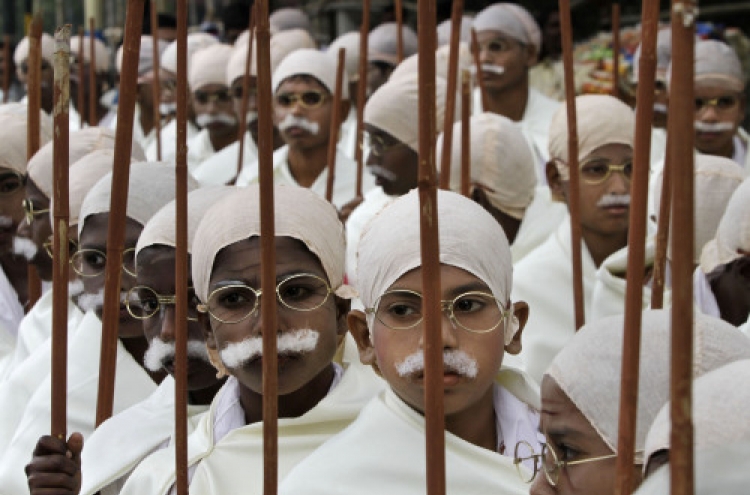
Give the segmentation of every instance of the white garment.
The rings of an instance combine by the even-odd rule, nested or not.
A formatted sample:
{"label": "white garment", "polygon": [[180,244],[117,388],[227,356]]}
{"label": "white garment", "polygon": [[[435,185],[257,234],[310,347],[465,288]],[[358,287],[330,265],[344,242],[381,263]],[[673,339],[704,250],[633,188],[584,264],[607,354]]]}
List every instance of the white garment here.
{"label": "white garment", "polygon": [[187,156],[187,163],[188,169],[191,173],[196,169],[207,159],[216,153],[216,152],[211,141],[208,129],[204,128],[191,138],[187,142],[188,151]]}
{"label": "white garment", "polygon": [[[328,442],[296,467],[282,483],[278,492],[282,495],[300,494],[351,495],[385,494],[392,495],[411,495],[426,492],[425,418],[406,404],[389,388],[370,401],[353,424]],[[538,415],[534,409],[538,406],[538,391],[524,376],[508,369],[500,372],[497,380],[500,390],[496,397],[496,413],[505,446],[505,456],[477,446],[446,431],[445,438],[446,493],[466,495],[491,494],[528,494],[528,485],[521,480],[513,463],[513,449],[519,440],[526,440],[538,451]]]}
{"label": "white garment", "polygon": [[[232,396],[222,398],[226,394],[233,394],[230,379],[215,397],[208,414],[203,415],[197,428],[188,438],[188,465],[192,467],[193,473],[190,488],[191,493],[206,495],[237,493],[237,487],[242,487],[243,493],[250,495],[262,493],[263,461],[263,423],[259,422],[231,429],[231,425],[237,425],[238,421],[228,417],[224,427],[216,423],[219,403],[228,400],[230,408],[222,408],[231,413]],[[368,367],[350,363],[346,368],[340,383],[312,409],[298,418],[279,418],[278,423],[278,467],[279,479],[283,479],[294,466],[332,436],[342,430],[353,421],[365,403],[381,390],[383,386]],[[164,449],[147,458],[131,475],[120,495],[136,494],[164,495],[170,490],[175,480],[174,455],[171,449]],[[217,443],[215,439],[221,433],[220,428],[231,430]]]}
{"label": "white garment", "polygon": [[8,332],[15,338],[17,335],[20,323],[24,317],[24,309],[19,300],[17,293],[7,277],[3,269],[0,266],[0,331]]}
{"label": "white garment", "polygon": [[364,200],[351,214],[346,223],[346,233],[347,239],[346,246],[346,272],[347,282],[349,285],[356,286],[357,262],[357,250],[361,234],[368,222],[387,205],[395,199],[395,197],[387,195],[380,186],[375,187],[365,194]]}
{"label": "white garment", "polygon": [[[84,495],[93,495],[100,491],[118,493],[124,484],[132,470],[145,458],[153,452],[168,444],[174,433],[174,409],[175,383],[172,377],[167,377],[149,397],[105,421],[94,432],[85,444],[81,457],[82,473],[82,487],[80,493]],[[189,405],[187,413],[188,435],[194,431],[201,415],[208,411],[208,406]],[[112,455],[114,445],[118,455]]]}
{"label": "white garment", "polygon": [[[173,119],[161,127],[161,141],[162,161],[174,161],[176,154],[176,119]],[[155,138],[154,140],[145,151],[147,161],[157,161],[157,146]],[[197,126],[188,120],[186,128],[187,132],[186,140],[189,141],[200,131]]]}
{"label": "white garment", "polygon": [[[340,131],[339,147],[343,150],[346,155],[354,161],[356,157],[356,138],[357,116],[357,109],[353,104],[345,121],[342,123]],[[362,156],[366,159],[366,155]]]}
{"label": "white garment", "polygon": [[[195,168],[193,175],[202,187],[227,184],[237,176],[237,165],[239,153],[239,140],[235,142],[205,159],[200,165]],[[258,173],[248,170],[252,167],[257,167],[258,153],[257,147],[249,131],[244,135],[242,173],[255,175]]]}
{"label": "white garment", "polygon": [[[338,208],[354,199],[356,191],[356,180],[357,170],[356,163],[339,147],[336,154],[335,174],[332,203]],[[287,160],[288,152],[288,147],[286,145],[274,152],[273,158],[274,168],[274,185],[281,184],[299,186],[292,174]],[[244,168],[237,180],[237,186],[243,186],[258,183],[258,167],[257,162],[248,168]],[[325,198],[328,171],[326,167],[318,176],[315,181],[308,189]],[[363,176],[363,193],[368,192],[374,185],[374,177],[366,172]]]}
{"label": "white garment", "polygon": [[[132,138],[133,142],[138,144],[142,150],[146,150],[155,142],[156,136],[156,132],[155,127],[151,129],[148,134],[145,133],[140,123],[140,118],[141,110],[139,104],[136,103],[134,108],[133,123],[133,131]],[[115,130],[117,126],[118,119],[116,113],[113,118],[109,121],[109,128]]]}
{"label": "white garment", "polygon": [[704,314],[721,319],[720,309],[719,308],[718,303],[707,280],[706,275],[699,265],[695,270],[693,276],[693,288],[694,302],[698,309]]}
{"label": "white garment", "polygon": [[733,140],[734,148],[733,158],[744,170],[746,175],[750,175],[750,137],[747,132],[743,128],[739,128],[738,131]]}
{"label": "white garment", "polygon": [[567,207],[564,203],[552,200],[549,186],[539,184],[536,188],[534,199],[526,210],[515,239],[510,247],[514,264],[518,262],[528,254],[547,240],[568,214]]}

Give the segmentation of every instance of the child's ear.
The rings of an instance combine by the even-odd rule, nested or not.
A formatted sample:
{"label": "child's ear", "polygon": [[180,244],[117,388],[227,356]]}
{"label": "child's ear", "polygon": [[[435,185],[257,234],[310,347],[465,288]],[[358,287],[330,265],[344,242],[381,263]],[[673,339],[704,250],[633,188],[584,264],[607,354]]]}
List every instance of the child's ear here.
{"label": "child's ear", "polygon": [[510,343],[505,346],[505,351],[510,354],[515,355],[519,354],[522,349],[522,333],[528,320],[529,312],[528,304],[522,301],[520,301],[513,304],[513,314],[518,322],[518,327]]}
{"label": "child's ear", "polygon": [[372,366],[377,375],[381,375],[377,362],[374,346],[371,339],[370,330],[367,324],[366,315],[361,311],[355,310],[349,312],[347,319],[349,330],[355,341],[359,350],[360,360],[363,364]]}

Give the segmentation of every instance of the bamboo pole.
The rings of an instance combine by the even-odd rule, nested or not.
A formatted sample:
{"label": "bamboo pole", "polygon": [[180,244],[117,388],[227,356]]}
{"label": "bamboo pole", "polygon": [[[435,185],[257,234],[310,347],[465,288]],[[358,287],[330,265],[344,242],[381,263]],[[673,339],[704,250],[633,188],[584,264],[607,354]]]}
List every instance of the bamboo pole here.
{"label": "bamboo pole", "polygon": [[[39,15],[35,15],[30,22],[28,35],[29,43],[29,53],[27,61],[28,68],[27,79],[27,117],[28,121],[27,128],[27,157],[28,161],[39,150],[40,146],[41,76],[41,48],[40,41],[42,33],[42,20]],[[27,272],[29,311],[41,296],[41,281],[35,266],[29,262]]]}
{"label": "bamboo pole", "polygon": [[80,122],[79,124],[81,129],[85,127],[86,117],[83,110],[85,101],[84,81],[85,65],[85,61],[84,52],[85,48],[84,41],[84,26],[80,26],[78,34],[78,62],[77,60],[78,73],[77,104]]}
{"label": "bamboo pole", "polygon": [[672,73],[670,93],[670,120],[674,120],[671,138],[673,142],[671,160],[674,164],[672,189],[673,247],[671,255],[672,265],[672,298],[671,321],[672,326],[670,415],[671,419],[670,450],[670,485],[672,494],[689,495],[694,494],[692,400],[693,322],[693,292],[692,280],[694,253],[694,107],[694,36],[697,7],[692,0],[672,1]]}
{"label": "bamboo pole", "polygon": [[245,61],[244,76],[242,84],[243,92],[241,104],[241,112],[239,116],[238,143],[239,147],[235,179],[230,182],[235,183],[241,172],[243,167],[244,155],[244,138],[247,131],[247,114],[250,86],[249,82],[251,65],[252,65],[254,35],[254,26],[257,7],[253,5],[250,15],[248,30],[249,34],[248,39],[248,53]]}
{"label": "bamboo pole", "polygon": [[482,107],[482,111],[488,111],[488,104],[485,85],[484,84],[482,65],[480,57],[480,47],[477,38],[476,30],[472,28],[471,35],[472,50],[475,65],[477,86],[479,87]]}
{"label": "bamboo pole", "polygon": [[457,89],[459,46],[462,16],[463,12],[463,0],[454,0],[452,5],[451,22],[451,33],[448,66],[448,73],[443,135],[443,146],[441,154],[441,163],[439,177],[441,189],[449,189],[450,185],[450,173],[452,149],[453,132],[453,128],[455,117],[455,100]]}
{"label": "bamboo pole", "polygon": [[335,176],[335,170],[337,154],[337,145],[339,137],[341,115],[341,108],[342,90],[345,59],[345,48],[340,48],[338,52],[338,57],[336,75],[336,81],[334,90],[332,116],[330,126],[327,159],[328,163],[327,167],[328,171],[325,196],[327,201],[332,202]]}
{"label": "bamboo pole", "polygon": [[613,70],[613,81],[612,96],[619,98],[620,64],[620,7],[619,3],[612,3],[612,34]]}
{"label": "bamboo pole", "polygon": [[134,119],[134,112],[138,73],[138,62],[140,47],[144,0],[130,0],[127,7],[123,46],[123,54],[118,112],[118,124],[116,132],[113,169],[106,256],[105,285],[102,324],[102,337],[96,419],[97,426],[112,415],[114,393],[116,356],[119,322],[121,264],[125,233],[126,207],[129,187],[130,157]]}
{"label": "bamboo pole", "polygon": [[397,59],[399,64],[403,61],[404,57],[403,42],[403,7],[402,0],[394,0],[394,6],[397,29],[396,39],[397,43]]}
{"label": "bamboo pole", "polygon": [[656,41],[659,17],[659,0],[642,0],[641,54],[638,73],[643,76],[638,85],[637,94],[633,177],[631,188],[631,202],[629,215],[628,250],[623,346],[621,373],[617,468],[615,494],[630,495],[635,489],[634,473],[635,439],[637,413],[641,336],[643,285],[645,266],[645,251],[650,165],[651,128],[655,87],[656,61]]}
{"label": "bamboo pole", "polygon": [[436,8],[434,0],[418,0],[418,17],[419,53],[424,54],[418,58],[419,70],[418,80],[420,88],[418,106],[420,119],[419,126],[419,181],[421,258],[424,313],[423,332],[425,367],[425,377],[426,467],[427,495],[444,495],[446,490],[445,469],[445,428],[442,378],[443,370],[442,322],[439,243],[436,167],[435,162],[436,106],[435,57],[431,55],[436,52]]}
{"label": "bamboo pole", "polygon": [[98,117],[97,110],[98,106],[97,91],[96,61],[95,38],[95,21],[93,17],[89,19],[89,48],[90,52],[89,71],[89,125],[93,127],[98,125]]}
{"label": "bamboo pole", "polygon": [[585,319],[583,295],[581,240],[582,239],[579,201],[580,197],[577,122],[573,68],[573,56],[570,0],[559,0],[560,17],[567,112],[568,138],[568,166],[570,171],[568,208],[570,212],[572,267],[575,325],[576,331],[584,325]]}
{"label": "bamboo pole", "polygon": [[8,103],[10,98],[11,68],[11,53],[10,46],[12,38],[10,34],[5,34],[3,38],[3,82],[2,80],[3,88],[3,103]]}
{"label": "bamboo pole", "polygon": [[464,71],[462,75],[462,114],[461,137],[461,194],[467,197],[470,197],[471,168],[471,90],[470,75],[468,71]]}
{"label": "bamboo pole", "polygon": [[370,20],[370,0],[363,0],[362,5],[362,23],[360,27],[360,48],[359,71],[359,78],[357,90],[357,118],[356,131],[355,160],[357,164],[356,186],[355,191],[355,198],[363,198],[363,193],[362,186],[363,182],[364,166],[365,157],[363,155],[363,136],[364,126],[363,121],[366,98],[368,63],[368,39]]}
{"label": "bamboo pole", "polygon": [[652,288],[651,293],[651,309],[662,309],[663,305],[665,285],[668,245],[672,205],[672,171],[674,167],[671,157],[670,147],[674,145],[674,140],[669,137],[674,133],[669,131],[674,125],[674,119],[669,118],[668,113],[667,130],[667,139],[666,152],[662,177],[661,199],[658,217]]}
{"label": "bamboo pole", "polygon": [[161,161],[162,157],[161,122],[161,112],[160,107],[161,95],[160,74],[159,76],[160,65],[160,61],[159,47],[157,33],[159,27],[158,22],[157,4],[156,0],[150,0],[150,13],[151,29],[153,41],[152,46],[153,68],[152,88],[153,114],[157,155],[157,161]]}
{"label": "bamboo pole", "polygon": [[56,49],[54,59],[54,141],[53,145],[54,165],[54,181],[53,202],[54,206],[53,283],[52,345],[52,357],[51,372],[52,380],[51,403],[51,434],[64,441],[67,437],[67,382],[68,300],[69,264],[68,234],[69,220],[69,104],[70,49],[71,25],[64,25],[55,32]]}

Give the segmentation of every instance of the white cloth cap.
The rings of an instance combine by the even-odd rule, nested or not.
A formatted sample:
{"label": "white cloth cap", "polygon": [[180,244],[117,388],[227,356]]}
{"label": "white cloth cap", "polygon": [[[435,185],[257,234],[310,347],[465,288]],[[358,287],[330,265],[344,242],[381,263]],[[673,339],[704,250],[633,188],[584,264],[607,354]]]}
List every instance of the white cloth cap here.
{"label": "white cloth cap", "polygon": [[[54,64],[55,42],[53,37],[46,33],[42,33],[40,41],[42,59],[46,60],[50,65]],[[13,58],[16,65],[19,65],[28,58],[29,52],[29,37],[25,36],[16,47]]]}
{"label": "white cloth cap", "polygon": [[[114,149],[101,149],[93,151],[71,165],[69,169],[69,226],[74,226],[78,224],[81,207],[84,199],[91,188],[103,177],[112,171],[114,159]],[[50,209],[50,217],[54,219],[54,202],[51,202]]]}
{"label": "white cloth cap", "polygon": [[[315,49],[316,45],[314,40],[307,31],[295,29],[285,31],[275,34],[271,37],[270,44],[271,72],[274,73],[276,69],[284,58],[291,53],[297,50],[304,49]],[[229,86],[238,78],[244,75],[244,72],[248,49],[248,41],[246,37],[243,44],[236,43],[234,51],[228,63],[226,81]],[[257,77],[257,42],[253,42],[253,55],[250,67],[250,76]]]}
{"label": "white cloth cap", "polygon": [[[160,209],[147,223],[139,237],[136,249],[136,255],[144,248],[155,245],[163,245],[176,248],[176,202],[173,200]],[[205,213],[216,203],[236,189],[232,186],[212,186],[193,190],[188,194],[187,203],[188,207],[187,218],[188,253],[190,252],[197,228]]]}
{"label": "white cloth cap", "polygon": [[[699,451],[725,446],[739,440],[750,440],[750,424],[745,415],[750,406],[750,387],[746,387],[750,380],[750,360],[745,359],[733,362],[703,375],[693,382],[692,420],[694,427],[694,450]],[[670,403],[667,403],[658,413],[652,424],[645,441],[644,468],[653,453],[670,448]]]}
{"label": "white cloth cap", "polygon": [[[533,199],[537,183],[534,158],[520,129],[511,121],[505,117],[494,113],[485,112],[471,117],[470,126],[470,147],[471,182],[472,186],[477,185],[483,190],[494,207],[519,220],[523,219],[526,208],[530,205]],[[462,122],[454,124],[451,152],[451,175],[450,186],[453,191],[460,192],[461,186],[461,157],[462,153],[461,132]],[[441,163],[444,135],[440,134],[437,145],[438,163]]]}
{"label": "white cloth cap", "polygon": [[750,179],[745,179],[731,196],[717,229],[716,236],[704,246],[700,260],[700,266],[705,274],[712,272],[717,267],[731,262],[742,256],[736,250],[750,251],[750,202]]}
{"label": "white cloth cap", "polygon": [[[667,73],[671,60],[671,28],[667,27],[659,30],[657,34],[656,49],[656,81],[666,82]],[[642,46],[643,45],[639,44],[633,56],[632,67],[632,83],[638,83],[639,73],[639,68]]]}
{"label": "white cloth cap", "polygon": [[[459,44],[458,57],[457,93],[460,94],[461,89],[461,75],[463,70],[470,70],[474,62],[470,51],[468,42],[461,41]],[[445,45],[438,48],[436,52],[436,74],[441,77],[447,80],[449,67],[450,45]]]}
{"label": "white cloth cap", "polygon": [[[467,271],[486,283],[494,297],[507,306],[511,293],[513,268],[508,241],[502,229],[494,218],[476,202],[450,191],[437,190],[440,262]],[[416,189],[390,203],[365,226],[358,245],[357,262],[358,273],[357,278],[360,297],[365,307],[373,307],[376,301],[395,282],[406,273],[421,266],[420,213],[419,194]],[[505,344],[510,343],[518,328],[518,321],[514,316],[505,322]]]}
{"label": "white cloth cap", "polygon": [[[3,129],[3,143],[0,147],[0,167],[8,168],[22,174],[27,174],[27,127],[28,105],[24,103],[9,103],[0,105],[0,129]],[[40,109],[40,146],[43,146],[52,140],[53,124],[52,118]]]}
{"label": "white cloth cap", "polygon": [[695,79],[696,85],[719,85],[735,91],[743,92],[745,84],[745,80],[739,58],[733,48],[723,42],[714,40],[701,40],[696,43],[695,50]]}
{"label": "white cloth cap", "polygon": [[[452,27],[451,20],[450,18],[440,23],[437,27],[437,41],[439,48],[445,45],[449,45],[451,36],[451,29]],[[464,15],[461,20],[459,40],[461,42],[469,43],[471,40],[471,31],[473,20],[471,16]]]}
{"label": "white cloth cap", "polygon": [[[583,95],[576,97],[576,109],[579,153],[578,157],[579,161],[585,158],[591,153],[602,146],[610,144],[623,144],[634,147],[635,116],[633,110],[621,101],[609,95]],[[567,105],[561,104],[553,117],[549,132],[549,152],[551,160],[555,160],[564,181],[569,179],[569,173]]]}
{"label": "white cloth cap", "polygon": [[511,3],[497,3],[487,7],[476,15],[473,22],[473,26],[477,33],[484,31],[497,31],[513,38],[522,43],[533,45],[536,49],[536,53],[539,54],[542,43],[541,31],[537,23],[528,11],[519,5]]}
{"label": "white cloth cap", "polygon": [[[695,239],[694,248],[695,264],[699,263],[702,250],[705,245],[715,237],[717,229],[729,201],[734,192],[744,180],[743,170],[731,159],[715,155],[695,154],[695,204],[694,231]],[[655,180],[654,211],[658,214],[660,210],[663,173],[659,172]],[[670,248],[667,253],[671,257],[671,243],[672,239],[671,234],[669,240]]]}
{"label": "white cloth cap", "polygon": [[[187,74],[190,74],[190,68],[192,55],[198,50],[220,43],[212,34],[201,32],[190,33],[187,37]],[[172,41],[165,49],[160,58],[160,66],[164,69],[176,74],[177,72],[177,41]]]}
{"label": "white cloth cap", "polygon": [[[420,88],[417,74],[413,73],[387,82],[376,90],[367,101],[364,112],[364,122],[381,129],[418,153],[419,130],[420,116],[419,118],[418,104]],[[439,77],[435,79],[436,97],[436,120],[436,136],[443,129],[446,93],[446,83]]]}
{"label": "white cloth cap", "polygon": [[310,19],[306,13],[300,9],[294,8],[280,8],[269,15],[269,24],[272,32],[277,33],[293,29],[303,29],[309,32],[310,28]]}
{"label": "white cloth cap", "polygon": [[334,59],[337,64],[338,58],[338,53],[340,48],[345,48],[345,70],[351,83],[359,80],[360,44],[360,33],[357,31],[352,31],[344,34],[335,39],[328,47],[326,53]]}
{"label": "white cloth cap", "polygon": [[228,64],[233,52],[232,45],[220,44],[217,43],[198,50],[192,55],[190,65],[190,71],[188,75],[188,81],[191,91],[195,91],[204,86],[211,84],[226,85],[226,73]]}
{"label": "white cloth cap", "polygon": [[[368,62],[385,62],[394,65],[398,63],[397,31],[398,29],[397,23],[392,22],[379,25],[369,33],[368,40]],[[418,48],[418,39],[416,34],[408,25],[402,25],[403,58],[405,59],[416,53]]]}
{"label": "white cloth cap", "polygon": [[[131,164],[130,169],[129,183],[126,212],[126,217],[144,226],[153,215],[166,204],[175,198],[175,168],[166,162],[137,162]],[[87,194],[81,206],[79,216],[78,233],[80,237],[87,218],[93,215],[110,212],[112,181],[113,176],[110,172],[97,182]],[[194,178],[188,176],[188,191],[196,189],[198,185]]]}
{"label": "white cloth cap", "polygon": [[[299,49],[290,54],[283,59],[273,74],[273,92],[276,93],[282,82],[293,76],[304,75],[313,77],[317,80],[333,95],[335,90],[337,66],[336,62],[324,53],[314,49]],[[342,101],[349,99],[348,86],[348,78],[344,69],[341,97]]]}
{"label": "white cloth cap", "polygon": [[[289,237],[300,240],[320,261],[331,287],[339,297],[350,299],[355,294],[351,288],[343,284],[345,257],[345,243],[344,228],[334,207],[318,195],[305,188],[279,185],[274,187],[275,237]],[[245,239],[260,235],[260,192],[257,184],[244,188],[240,188],[225,197],[207,212],[198,227],[192,247],[192,273],[196,294],[202,302],[207,300],[211,274],[217,253],[225,247]]]}
{"label": "white cloth cap", "polygon": [[[94,38],[94,52],[96,60],[96,65],[95,69],[97,73],[107,73],[110,68],[110,55],[107,46],[100,40],[98,38]],[[83,52],[84,62],[89,63],[91,59],[90,38],[88,35],[83,35]],[[79,47],[80,45],[78,36],[73,36],[70,43],[71,53],[79,57]]]}
{"label": "white cloth cap", "polygon": [[[69,133],[69,167],[92,151],[103,149],[114,149],[115,143],[115,131],[110,129],[95,127],[92,127]],[[34,183],[50,200],[53,194],[53,186],[54,142],[50,141],[37,152],[28,163],[28,176]],[[132,141],[131,157],[136,160],[146,160],[143,151],[138,143]]]}
{"label": "white cloth cap", "polygon": [[[141,37],[138,68],[138,76],[143,77],[144,76],[153,70],[154,63],[153,56],[153,38],[149,35],[142,35]],[[122,67],[123,50],[124,44],[118,50],[116,56],[116,68],[118,73],[121,73]],[[158,39],[158,47],[160,58],[169,43],[163,39]]]}
{"label": "white cloth cap", "polygon": [[[584,325],[554,359],[545,374],[553,379],[589,422],[612,451],[617,452],[623,334],[624,315],[609,317]],[[635,450],[643,451],[648,430],[660,408],[669,400],[670,382],[670,310],[645,310],[642,314],[640,370]],[[734,327],[719,319],[696,313],[694,317],[694,343],[693,376],[698,377],[729,362],[750,358],[750,340]],[[643,460],[636,456],[636,462]]]}

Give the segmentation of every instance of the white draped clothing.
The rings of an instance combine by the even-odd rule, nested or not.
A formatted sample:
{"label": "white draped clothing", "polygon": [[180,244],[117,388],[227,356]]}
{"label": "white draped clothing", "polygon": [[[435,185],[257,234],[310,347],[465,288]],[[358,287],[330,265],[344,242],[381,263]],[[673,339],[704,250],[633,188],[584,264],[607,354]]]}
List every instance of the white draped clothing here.
{"label": "white draped clothing", "polygon": [[[176,154],[176,119],[174,118],[161,128],[161,155],[162,161],[174,161]],[[148,161],[157,161],[157,146],[155,138],[154,140],[145,151],[146,157]],[[187,132],[186,140],[190,141],[199,131],[198,127],[189,120],[187,122]]]}
{"label": "white draped clothing", "polygon": [[207,159],[216,153],[216,151],[210,139],[210,135],[208,129],[204,128],[191,138],[187,142],[188,151],[187,156],[187,161],[188,169],[191,173],[195,170]]}
{"label": "white draped clothing", "polygon": [[356,286],[357,268],[357,250],[360,238],[363,230],[369,221],[387,205],[398,197],[386,195],[381,187],[376,186],[366,193],[363,201],[351,214],[346,223],[347,246],[346,261],[346,270],[347,282],[349,285]]}
{"label": "white draped clothing", "polygon": [[[353,104],[346,119],[342,124],[340,132],[339,146],[350,159],[354,160],[356,157],[356,137],[357,115],[357,109]],[[366,159],[366,155],[362,156]]]}
{"label": "white draped clothing", "polygon": [[[208,157],[197,167],[192,172],[194,177],[199,183],[201,187],[227,184],[234,179],[237,174],[237,165],[239,154],[239,141],[236,141],[223,149]],[[258,152],[257,147],[249,131],[244,135],[243,159],[242,172],[250,175],[250,171],[243,172],[253,166],[257,168]],[[253,175],[257,175],[257,172],[252,172]]]}
{"label": "white draped clothing", "polygon": [[[134,108],[132,141],[139,144],[142,150],[146,150],[155,142],[156,136],[156,131],[155,127],[150,130],[148,134],[145,133],[141,125],[140,120],[141,110],[139,104],[136,103]],[[109,123],[109,128],[115,130],[118,122],[116,113]]]}
{"label": "white draped clothing", "polygon": [[549,187],[545,185],[536,186],[534,198],[526,210],[517,234],[510,248],[514,264],[518,262],[528,254],[547,240],[568,214],[567,207],[564,203],[552,200]]}
{"label": "white draped clothing", "polygon": [[750,175],[750,136],[747,131],[740,127],[734,138],[734,149],[733,158],[743,169],[746,176]]}

